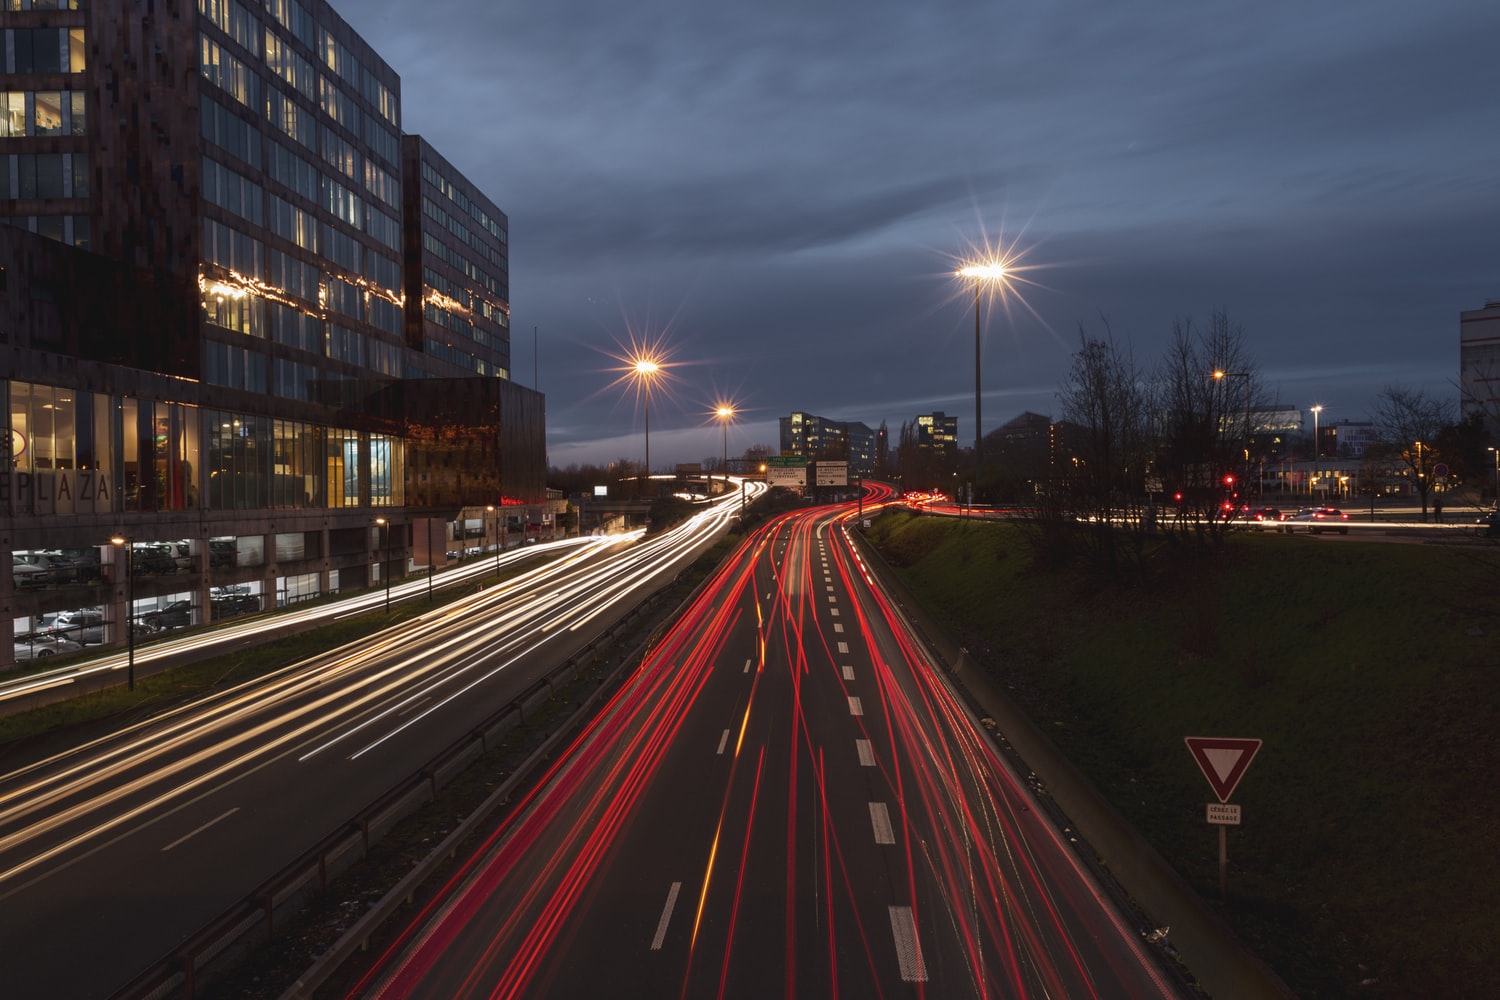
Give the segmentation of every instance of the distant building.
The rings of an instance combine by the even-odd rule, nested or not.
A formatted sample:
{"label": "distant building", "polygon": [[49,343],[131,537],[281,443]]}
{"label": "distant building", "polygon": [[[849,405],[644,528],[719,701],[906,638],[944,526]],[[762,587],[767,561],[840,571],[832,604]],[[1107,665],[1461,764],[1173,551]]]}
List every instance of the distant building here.
{"label": "distant building", "polygon": [[1334,422],[1328,427],[1320,457],[1360,458],[1381,443],[1380,429],[1373,423],[1368,421],[1350,421],[1344,420]]}
{"label": "distant building", "polygon": [[1050,474],[1062,430],[1049,416],[1026,411],[984,436],[984,451],[987,459],[1009,476],[1016,479],[1033,480],[1047,478]]}
{"label": "distant building", "polygon": [[948,416],[943,411],[936,411],[930,414],[920,415],[916,418],[917,444],[920,449],[930,451],[934,459],[941,461],[952,460],[958,453],[958,417]]}
{"label": "distant building", "polygon": [[862,422],[831,419],[804,412],[798,411],[779,419],[780,453],[786,455],[799,455],[815,460],[819,458],[848,461],[851,474],[870,475],[875,471],[877,454],[877,433]]}
{"label": "distant building", "polygon": [[1476,415],[1483,419],[1492,434],[1500,434],[1500,300],[1490,300],[1482,309],[1463,311],[1460,315],[1460,379],[1462,416],[1467,417]]}

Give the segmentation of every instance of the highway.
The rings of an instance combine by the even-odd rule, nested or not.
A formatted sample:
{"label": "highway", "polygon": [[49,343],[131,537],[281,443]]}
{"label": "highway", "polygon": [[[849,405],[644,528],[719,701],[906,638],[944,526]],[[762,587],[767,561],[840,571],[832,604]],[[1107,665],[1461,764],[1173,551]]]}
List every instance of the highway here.
{"label": "highway", "polygon": [[350,993],[361,998],[682,997],[1164,997],[1176,989],[1078,859],[1072,842],[1033,807],[1029,793],[902,621],[850,536],[853,507],[788,514],[758,531],[710,583],[629,680],[484,846],[408,925]]}
{"label": "highway", "polygon": [[[724,531],[741,506],[737,495],[710,502],[697,518],[655,537],[600,538],[570,545],[547,564],[354,644],[0,775],[0,994],[8,999],[106,996],[360,810],[603,631],[613,620],[686,567]],[[183,641],[244,641],[234,628]]]}

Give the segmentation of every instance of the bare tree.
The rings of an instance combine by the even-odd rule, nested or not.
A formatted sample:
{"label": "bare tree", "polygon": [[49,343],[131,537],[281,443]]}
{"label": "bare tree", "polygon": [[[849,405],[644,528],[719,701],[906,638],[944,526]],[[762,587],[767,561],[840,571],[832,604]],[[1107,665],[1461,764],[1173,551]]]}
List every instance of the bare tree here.
{"label": "bare tree", "polygon": [[1453,422],[1453,409],[1451,401],[1429,398],[1423,390],[1392,384],[1380,391],[1372,419],[1380,428],[1387,442],[1409,471],[1412,484],[1420,500],[1423,521],[1427,520],[1429,495],[1434,487],[1433,468],[1444,460],[1439,443],[1440,438]]}
{"label": "bare tree", "polygon": [[1075,429],[1069,437],[1071,454],[1064,457],[1068,467],[1061,501],[1066,511],[1088,515],[1095,557],[1111,570],[1119,569],[1121,533],[1133,536],[1133,553],[1140,555],[1140,498],[1143,494],[1147,460],[1146,433],[1148,406],[1144,381],[1128,349],[1116,343],[1106,320],[1103,338],[1091,338],[1080,324],[1080,342],[1067,380],[1057,394],[1063,420]]}
{"label": "bare tree", "polygon": [[1258,366],[1247,350],[1245,331],[1221,308],[1214,311],[1206,328],[1196,328],[1190,318],[1175,321],[1170,346],[1154,377],[1158,422],[1157,471],[1180,499],[1179,504],[1191,524],[1216,530],[1223,503],[1242,496],[1252,465],[1253,410],[1264,398]]}

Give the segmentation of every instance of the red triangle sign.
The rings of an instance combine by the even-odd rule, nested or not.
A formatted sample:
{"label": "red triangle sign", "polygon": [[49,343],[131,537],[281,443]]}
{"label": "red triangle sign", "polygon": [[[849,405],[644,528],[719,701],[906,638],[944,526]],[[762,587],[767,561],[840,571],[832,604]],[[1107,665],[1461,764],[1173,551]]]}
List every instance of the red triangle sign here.
{"label": "red triangle sign", "polygon": [[1186,737],[1185,742],[1221,803],[1227,802],[1262,744],[1261,739],[1247,738],[1222,738]]}

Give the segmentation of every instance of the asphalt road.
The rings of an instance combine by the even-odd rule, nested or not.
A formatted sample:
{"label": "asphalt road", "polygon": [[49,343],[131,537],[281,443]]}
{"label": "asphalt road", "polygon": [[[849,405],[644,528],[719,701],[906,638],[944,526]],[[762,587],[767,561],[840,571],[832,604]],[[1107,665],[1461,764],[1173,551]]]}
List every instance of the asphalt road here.
{"label": "asphalt road", "polygon": [[825,509],[787,516],[757,533],[718,576],[492,840],[416,918],[353,992],[362,997],[582,997],[1173,996],[1174,987],[1077,858],[1069,840],[1032,806],[1030,797],[863,568],[840,522],[854,512]]}
{"label": "asphalt road", "polygon": [[724,526],[730,508],[694,527],[633,545],[588,547],[367,640],[0,776],[0,995],[8,999],[105,997],[365,807],[582,647],[621,613],[687,566]]}

